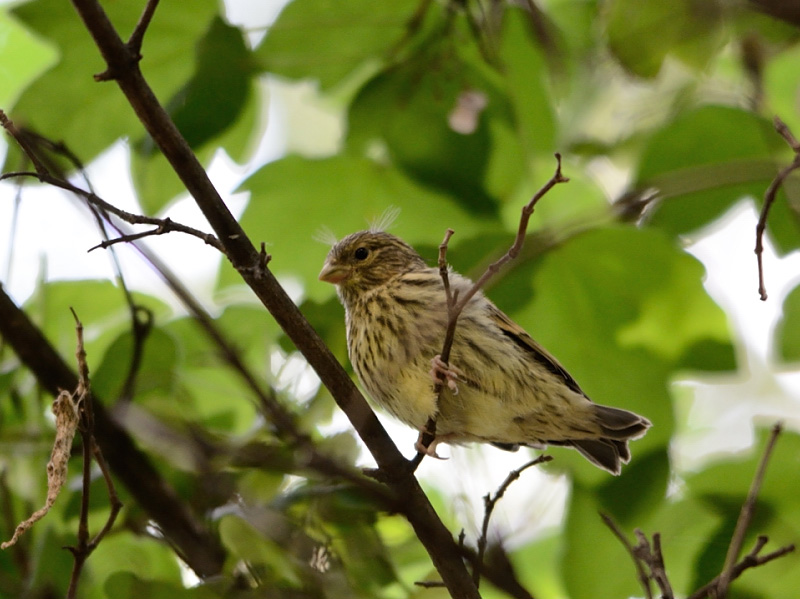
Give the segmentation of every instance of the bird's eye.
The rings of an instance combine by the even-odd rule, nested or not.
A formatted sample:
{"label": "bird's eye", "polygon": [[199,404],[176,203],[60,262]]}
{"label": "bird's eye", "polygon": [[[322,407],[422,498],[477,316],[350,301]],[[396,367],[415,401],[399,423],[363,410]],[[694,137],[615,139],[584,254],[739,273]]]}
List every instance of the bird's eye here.
{"label": "bird's eye", "polygon": [[367,258],[369,254],[369,250],[363,246],[356,249],[354,253],[354,257],[361,262]]}

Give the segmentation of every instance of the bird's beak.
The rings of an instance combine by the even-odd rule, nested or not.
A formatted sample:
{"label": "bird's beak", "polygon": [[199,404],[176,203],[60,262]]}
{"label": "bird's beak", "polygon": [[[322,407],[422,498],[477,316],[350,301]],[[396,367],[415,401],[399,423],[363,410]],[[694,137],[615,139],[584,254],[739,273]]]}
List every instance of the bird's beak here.
{"label": "bird's beak", "polygon": [[345,266],[334,263],[326,262],[318,278],[322,281],[334,284],[339,284],[351,275],[351,270]]}

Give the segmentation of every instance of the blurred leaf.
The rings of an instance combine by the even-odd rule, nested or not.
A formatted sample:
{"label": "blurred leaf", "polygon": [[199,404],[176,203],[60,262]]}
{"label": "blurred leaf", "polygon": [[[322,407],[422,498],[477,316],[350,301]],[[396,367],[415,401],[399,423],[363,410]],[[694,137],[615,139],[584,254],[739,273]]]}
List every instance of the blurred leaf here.
{"label": "blurred leaf", "polygon": [[800,286],[797,286],[787,295],[782,308],[782,316],[775,330],[775,345],[782,360],[789,361],[800,361]]}
{"label": "blurred leaf", "polygon": [[541,52],[533,36],[530,17],[527,11],[520,9],[508,9],[504,15],[502,42],[500,52],[504,67],[503,72],[507,86],[505,90],[512,105],[517,125],[517,132],[528,155],[539,153],[552,154],[555,150],[555,134],[554,111],[546,84],[547,72]]}
{"label": "blurred leaf", "polygon": [[[26,312],[44,331],[48,339],[72,365],[71,358],[74,354],[77,342],[74,319],[70,311],[70,307],[74,309],[85,328],[84,336],[88,362],[92,371],[108,347],[124,328],[130,328],[130,311],[125,301],[122,291],[108,280],[84,280],[80,281],[54,281],[41,286],[25,305]],[[133,297],[136,303],[151,310],[156,319],[166,316],[170,311],[166,304],[154,297],[134,292]]]}
{"label": "blurred leaf", "polygon": [[677,55],[685,62],[699,69],[703,69],[727,39],[722,26],[722,5],[716,1],[702,2],[683,0],[667,3],[656,0],[612,0],[607,13],[607,29],[610,48],[626,69],[641,77],[656,77],[668,53]]}
{"label": "blurred leaf", "polygon": [[[603,523],[598,512],[602,509],[593,492],[577,483],[572,489],[570,507],[566,524],[566,548],[561,559],[561,571],[570,599],[595,599],[599,597],[634,597],[641,590],[637,583],[634,566],[629,555],[621,543]],[[633,532],[626,527],[622,527],[623,532],[631,537]]]}
{"label": "blurred leaf", "polygon": [[53,49],[27,31],[16,21],[12,19],[4,12],[0,12],[0,64],[4,65],[0,73],[0,106],[10,106],[17,96],[32,79],[38,76],[47,68],[57,61],[57,56]]}
{"label": "blurred leaf", "polygon": [[760,198],[777,171],[774,159],[775,151],[781,150],[781,141],[768,122],[754,114],[740,109],[718,106],[705,106],[685,114],[654,134],[644,149],[638,171],[636,188],[657,188],[662,199],[653,212],[651,223],[675,235],[689,233],[709,224],[745,195]]}
{"label": "blurred leaf", "polygon": [[[240,30],[225,23],[217,16],[196,46],[194,75],[171,97],[165,108],[186,140],[202,161],[208,163],[221,146],[234,156],[240,155],[251,142],[254,132],[258,132],[254,89],[251,80],[254,73],[250,53],[245,44]],[[134,180],[142,207],[147,214],[157,214],[166,203],[185,188],[150,137],[146,136],[135,144],[132,156]],[[211,146],[212,139],[218,142]]]}
{"label": "blurred leaf", "polygon": [[[11,112],[13,118],[51,139],[62,140],[86,163],[119,138],[138,138],[142,133],[142,126],[124,96],[114,83],[96,83],[91,75],[104,71],[105,65],[92,38],[88,35],[72,5],[58,0],[39,0],[14,7],[12,14],[38,35],[53,42],[60,49],[61,61],[27,88]],[[192,69],[191,62],[186,60],[185,51],[206,31],[219,6],[214,0],[199,0],[189,3],[167,3],[160,7],[148,30],[141,68],[157,97],[170,98],[189,79]],[[103,7],[124,38],[132,32],[143,8],[140,3],[112,2]],[[54,98],[58,100],[58,110],[53,109]]]}
{"label": "blurred leaf", "polygon": [[[398,66],[393,66],[377,75],[362,88],[352,104],[349,114],[348,147],[358,155],[365,155],[383,143],[388,149],[389,159],[416,181],[441,193],[450,195],[466,209],[491,216],[496,209],[495,202],[484,188],[491,141],[488,120],[508,110],[489,82],[459,58],[437,47]],[[452,125],[454,116],[458,110],[465,113],[464,132],[458,132]]]}
{"label": "blurred leaf", "polygon": [[288,3],[255,53],[263,69],[293,79],[316,78],[324,89],[334,86],[364,63],[370,63],[385,57],[403,38],[418,7],[417,0],[400,0],[396,2],[376,3],[369,0],[351,0],[347,2],[335,2],[331,0],[305,0]]}
{"label": "blurred leaf", "polygon": [[[369,221],[378,217],[390,206],[400,206],[402,211],[391,231],[413,244],[421,241],[439,243],[448,227],[456,228],[460,234],[467,235],[481,228],[492,228],[492,220],[481,220],[463,211],[449,198],[418,186],[394,169],[365,159],[342,156],[320,160],[309,160],[293,156],[266,165],[245,181],[242,188],[252,192],[251,200],[241,219],[241,223],[252,239],[266,241],[272,260],[269,267],[277,274],[300,278],[308,297],[317,300],[330,298],[334,291],[332,286],[316,281],[329,248],[314,241],[314,236],[326,226],[339,237],[368,227]],[[223,267],[220,274],[220,286],[242,283],[239,277],[231,268]],[[331,190],[341,190],[335,198],[331,198]]]}
{"label": "blurred leaf", "polygon": [[[156,391],[169,396],[175,383],[175,372],[177,361],[177,348],[174,340],[160,329],[154,327],[144,340],[141,352],[141,361],[136,373],[135,396],[141,396]],[[118,399],[128,376],[134,355],[134,339],[131,332],[123,332],[108,348],[101,363],[92,376],[92,389],[109,403]]]}
{"label": "blurred leaf", "polygon": [[[647,417],[655,424],[645,437],[632,444],[633,460],[651,450],[663,451],[672,433],[673,419],[667,387],[672,371],[686,350],[703,339],[729,344],[727,324],[721,312],[706,294],[702,284],[703,270],[695,259],[676,248],[670,240],[658,232],[612,226],[579,235],[548,253],[535,264],[519,264],[489,293],[502,309],[510,303],[512,316],[558,358],[595,401],[633,410]],[[568,451],[555,449],[553,468],[585,461],[579,456],[568,456]],[[590,465],[580,464],[575,474],[594,480],[603,480],[605,476]],[[667,314],[678,320],[671,323],[659,321]]]}

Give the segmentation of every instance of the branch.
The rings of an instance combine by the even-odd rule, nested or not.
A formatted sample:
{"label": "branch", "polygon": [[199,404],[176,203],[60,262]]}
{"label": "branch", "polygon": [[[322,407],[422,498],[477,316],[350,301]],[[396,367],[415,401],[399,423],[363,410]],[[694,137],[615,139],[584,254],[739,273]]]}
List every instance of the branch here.
{"label": "branch", "polygon": [[646,571],[642,562],[635,548],[630,542],[612,518],[607,514],[601,512],[600,517],[606,525],[619,540],[623,545],[633,560],[638,579],[647,599],[653,599],[652,589],[650,583],[650,577]]}
{"label": "branch", "polygon": [[768,296],[766,291],[763,267],[763,238],[770,210],[776,198],[778,190],[793,171],[800,169],[800,144],[788,127],[777,115],[774,120],[774,125],[777,131],[785,140],[795,154],[792,163],[780,170],[765,192],[764,201],[756,228],[756,240],[755,253],[757,257],[759,284],[759,293],[761,301],[766,301]]}
{"label": "branch", "polygon": [[497,490],[494,495],[488,494],[484,497],[484,501],[485,507],[481,533],[477,543],[478,549],[476,557],[473,563],[473,577],[476,587],[479,587],[482,566],[487,544],[489,522],[492,514],[497,503],[504,495],[511,484],[518,479],[525,470],[533,466],[551,461],[553,457],[546,455],[541,455],[536,458],[528,462],[519,468],[511,471]]}
{"label": "branch", "polygon": [[479,595],[467,571],[451,534],[438,517],[404,459],[353,382],[266,266],[264,260],[226,206],[188,145],[156,98],[140,71],[136,57],[131,55],[130,49],[121,39],[97,0],[71,0],[99,48],[108,68],[147,131],[179,176],[214,230],[230,261],[314,369],[346,415],[382,470],[396,474],[388,482],[406,516],[453,596],[476,599]]}
{"label": "branch", "polygon": [[[136,214],[125,211],[107,202],[92,192],[82,189],[63,179],[52,175],[46,170],[41,172],[21,171],[6,173],[0,176],[0,180],[23,177],[30,177],[35,178],[42,182],[71,192],[83,198],[91,205],[102,211],[112,214],[131,224],[142,224],[155,225],[157,229],[140,234],[130,235],[128,239],[120,239],[104,241],[88,250],[91,251],[99,247],[106,248],[118,242],[134,240],[143,237],[161,234],[176,231],[199,238],[207,244],[224,253],[224,247],[214,235],[200,231],[167,218],[163,219]],[[4,113],[0,109],[0,117],[5,117]],[[33,160],[35,155],[25,154]],[[4,122],[11,123],[6,118]],[[22,144],[22,149],[27,152]]]}
{"label": "branch", "polygon": [[[794,544],[784,546],[768,554],[761,556],[758,555],[768,541],[767,536],[759,536],[753,549],[740,562],[735,565],[731,571],[731,580],[737,579],[745,570],[763,565],[776,559],[787,555],[795,550]],[[712,596],[716,599],[721,599],[725,596],[717,594],[715,592],[720,582],[720,577],[718,576],[688,597],[688,599],[704,599]]]}
{"label": "branch", "polygon": [[746,499],[743,505],[726,555],[725,564],[720,575],[716,593],[719,598],[725,597],[729,584],[732,579],[734,567],[744,541],[744,537],[753,517],[758,496],[768,463],[778,437],[782,431],[782,423],[776,423],[773,427],[762,457],[756,472]]}
{"label": "branch", "polygon": [[[554,174],[534,195],[530,201],[523,207],[516,237],[508,251],[499,259],[489,265],[485,271],[461,297],[456,294],[451,295],[446,263],[446,252],[449,241],[453,234],[452,230],[448,229],[439,250],[439,267],[447,297],[448,320],[443,347],[440,357],[442,362],[447,366],[454,338],[458,318],[466,305],[483,286],[506,264],[518,256],[523,246],[529,221],[539,200],[557,184],[569,182],[569,178],[563,176],[561,170],[561,155],[556,153],[557,166]],[[426,430],[419,442],[427,448],[434,442],[436,425],[434,418],[430,418],[426,424]],[[437,396],[437,406],[441,401],[441,394],[444,388],[444,380],[441,376],[434,390]],[[411,463],[415,468],[421,461],[425,454],[420,451]]]}
{"label": "branch", "polygon": [[[67,547],[73,555],[74,561],[67,594],[67,599],[72,599],[76,596],[79,577],[88,558],[112,527],[122,506],[107,468],[103,468],[104,462],[101,452],[94,439],[94,418],[88,366],[83,338],[83,326],[75,311],[71,309],[76,325],[77,346],[76,355],[78,367],[78,385],[72,396],[74,405],[81,410],[80,428],[83,444],[83,459],[82,490],[77,543],[76,547]],[[109,495],[110,511],[105,524],[97,535],[90,542],[88,526],[91,482],[91,465],[93,457],[97,458],[104,476]]]}

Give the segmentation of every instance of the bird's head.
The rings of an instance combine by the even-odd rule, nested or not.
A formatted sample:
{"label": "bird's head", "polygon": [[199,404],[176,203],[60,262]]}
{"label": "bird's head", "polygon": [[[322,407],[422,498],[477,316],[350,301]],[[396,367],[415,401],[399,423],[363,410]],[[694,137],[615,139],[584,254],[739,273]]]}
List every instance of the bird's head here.
{"label": "bird's head", "polygon": [[427,268],[426,264],[413,248],[397,237],[384,232],[362,231],[347,236],[333,246],[328,255],[322,270],[319,275],[319,279],[336,285],[342,298],[355,295],[385,283],[397,276],[406,272]]}

